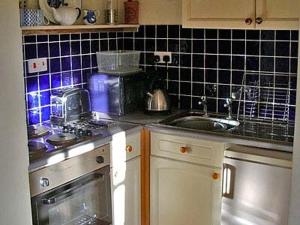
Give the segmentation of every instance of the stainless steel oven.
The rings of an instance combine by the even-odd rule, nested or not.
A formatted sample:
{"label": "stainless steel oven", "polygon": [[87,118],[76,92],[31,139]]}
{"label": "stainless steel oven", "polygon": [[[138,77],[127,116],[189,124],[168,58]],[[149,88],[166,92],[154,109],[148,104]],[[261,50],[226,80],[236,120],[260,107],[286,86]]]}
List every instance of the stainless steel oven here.
{"label": "stainless steel oven", "polygon": [[[107,145],[89,152],[76,156],[42,169],[30,173],[30,179],[33,220],[33,225],[83,225],[87,224],[108,225],[112,223],[111,209],[110,168],[109,145]],[[47,160],[56,160],[58,154],[53,155],[54,158]],[[72,155],[72,152],[67,153]]]}

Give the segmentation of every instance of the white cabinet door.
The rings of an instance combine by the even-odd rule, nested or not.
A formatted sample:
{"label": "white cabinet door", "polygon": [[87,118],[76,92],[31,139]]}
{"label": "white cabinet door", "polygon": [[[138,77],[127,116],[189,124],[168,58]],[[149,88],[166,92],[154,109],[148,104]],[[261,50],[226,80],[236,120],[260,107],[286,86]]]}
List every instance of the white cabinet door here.
{"label": "white cabinet door", "polygon": [[141,168],[140,161],[140,131],[134,133],[128,134],[124,132],[120,132],[114,135],[113,134],[111,145],[111,159],[112,171],[111,178],[112,182],[113,220],[114,225],[141,225],[141,183],[140,179],[141,174],[140,169]]}
{"label": "white cabinet door", "polygon": [[217,28],[241,28],[250,29],[254,28],[261,29],[298,29],[299,21],[299,13],[300,5],[299,0],[220,0],[182,0],[182,19],[183,27]]}
{"label": "white cabinet door", "polygon": [[115,168],[113,168],[112,185],[113,209],[113,225],[141,225],[141,198],[140,200],[141,193],[140,189],[141,185],[140,180],[140,157],[136,157],[126,162],[124,162],[124,166]]}
{"label": "white cabinet door", "polygon": [[183,27],[206,27],[211,28],[215,27],[222,28],[254,28],[255,26],[254,17],[255,19],[255,0],[196,0],[182,0],[182,10]]}
{"label": "white cabinet door", "polygon": [[299,11],[300,7],[299,0],[256,0],[256,28],[261,29],[299,29]]}
{"label": "white cabinet door", "polygon": [[221,181],[220,168],[216,169],[212,168],[178,161],[151,156],[150,195],[150,225],[220,225],[221,198]]}

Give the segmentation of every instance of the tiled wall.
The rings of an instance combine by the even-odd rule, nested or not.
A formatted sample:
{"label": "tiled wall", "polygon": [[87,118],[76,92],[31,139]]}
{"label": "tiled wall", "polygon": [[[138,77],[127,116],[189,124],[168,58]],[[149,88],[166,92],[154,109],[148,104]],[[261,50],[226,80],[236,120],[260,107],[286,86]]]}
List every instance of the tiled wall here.
{"label": "tiled wall", "polygon": [[[50,112],[50,100],[51,90],[66,87],[85,87],[87,76],[90,73],[97,70],[97,65],[95,52],[100,51],[123,49],[123,33],[117,33],[93,33],[71,34],[49,35],[39,35],[23,36],[23,46],[25,79],[27,111],[27,118],[28,124],[34,124],[49,120]],[[38,58],[44,58],[45,56],[48,60],[48,71],[32,74],[28,72],[27,64],[29,59]]]}
{"label": "tiled wall", "polygon": [[[208,99],[208,110],[212,112],[228,112],[224,107],[225,99],[231,97],[233,93],[241,94],[234,102],[233,110],[236,115],[238,110],[241,116],[277,120],[294,120],[295,114],[296,82],[298,47],[298,31],[284,31],[236,30],[196,29],[184,29],[177,25],[168,26],[161,25],[157,26],[142,26],[138,33],[124,36],[124,48],[129,49],[135,49],[143,51],[142,64],[143,68],[147,71],[153,70],[152,56],[154,51],[169,51],[173,53],[172,64],[168,65],[166,78],[168,90],[171,95],[174,105],[186,109],[203,108],[198,104],[202,95],[206,95]],[[157,69],[166,74],[166,65],[158,65]]]}
{"label": "tiled wall", "polygon": [[[194,108],[201,109],[198,103],[202,95],[206,95],[208,99],[208,109],[212,112],[227,112],[224,107],[225,99],[240,90],[242,94],[234,103],[234,114],[238,111],[238,102],[241,102],[239,110],[241,116],[248,116],[264,118],[286,120],[294,120],[295,106],[298,45],[298,31],[261,31],[201,29],[183,29],[179,26],[174,25],[168,26],[164,25],[154,26],[141,26],[138,33],[97,33],[24,36],[23,42],[24,54],[24,65],[28,124],[38,123],[49,119],[50,111],[50,94],[52,89],[70,86],[85,86],[87,74],[97,69],[95,52],[100,51],[121,49],[130,50],[141,50],[141,67],[146,71],[152,71],[156,69],[166,77],[166,85],[172,98],[173,106],[187,109]],[[27,60],[36,57],[48,57],[49,71],[30,75],[27,71]],[[153,51],[169,51],[173,54],[172,63],[167,66],[161,64],[153,66]]]}

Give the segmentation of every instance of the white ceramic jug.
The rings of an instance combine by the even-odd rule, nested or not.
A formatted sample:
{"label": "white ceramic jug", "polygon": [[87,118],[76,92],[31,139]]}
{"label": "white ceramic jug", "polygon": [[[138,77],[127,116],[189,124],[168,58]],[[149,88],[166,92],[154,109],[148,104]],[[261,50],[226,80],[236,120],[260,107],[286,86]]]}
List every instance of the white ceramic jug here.
{"label": "white ceramic jug", "polygon": [[78,8],[69,7],[65,6],[63,6],[56,9],[57,8],[51,8],[53,15],[54,18],[56,22],[62,25],[70,25],[74,24],[76,20],[80,17],[81,13],[81,10]]}

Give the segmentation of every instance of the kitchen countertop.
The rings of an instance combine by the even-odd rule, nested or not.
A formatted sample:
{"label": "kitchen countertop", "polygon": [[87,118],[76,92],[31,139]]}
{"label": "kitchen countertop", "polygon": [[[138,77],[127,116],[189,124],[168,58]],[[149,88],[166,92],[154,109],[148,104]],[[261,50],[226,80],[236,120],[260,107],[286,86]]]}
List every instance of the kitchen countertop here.
{"label": "kitchen countertop", "polygon": [[97,113],[97,117],[105,119],[108,119],[120,122],[127,122],[135,124],[144,125],[154,124],[158,123],[163,120],[173,115],[186,111],[187,110],[183,110],[175,109],[177,110],[172,110],[172,112],[167,114],[168,113],[160,114],[161,113],[154,114],[156,113],[151,114],[147,114],[143,112],[139,111],[131,113],[121,116],[113,116],[102,113]]}
{"label": "kitchen countertop", "polygon": [[[127,122],[142,125],[147,127],[151,130],[164,133],[174,134],[199,138],[204,138],[208,140],[220,141],[227,143],[258,147],[280,151],[293,152],[293,135],[294,127],[286,124],[285,125],[252,120],[246,121],[239,121],[242,123],[237,128],[227,131],[218,132],[217,131],[192,130],[161,124],[159,122],[169,117],[179,113],[185,112],[188,110],[173,110],[171,114],[167,114],[163,115],[159,114],[146,114],[143,112],[136,112],[121,116],[108,116],[104,114],[99,114],[99,117],[121,122]],[[270,135],[270,133],[277,133],[277,135]]]}
{"label": "kitchen countertop", "polygon": [[[221,142],[228,144],[233,144],[256,147],[274,150],[289,152],[293,152],[293,139],[291,136],[283,137],[278,136],[274,137],[268,136],[268,132],[273,131],[273,124],[269,124],[255,121],[242,121],[239,127],[233,130],[222,132],[213,131],[193,130],[166,125],[159,122],[171,116],[179,113],[186,112],[186,110],[174,110],[169,114],[144,114],[144,112],[136,112],[121,116],[110,116],[101,113],[97,113],[97,118],[112,120],[116,122],[115,126],[109,128],[107,134],[100,136],[95,136],[92,138],[67,147],[63,147],[47,154],[38,160],[34,161],[30,160],[29,173],[45,167],[72,157],[81,154],[110,143],[114,134],[124,131],[128,134],[135,132],[144,126],[153,131],[163,133],[203,139]],[[287,127],[276,126],[276,129],[283,129]],[[245,132],[250,130],[250,132]]]}

